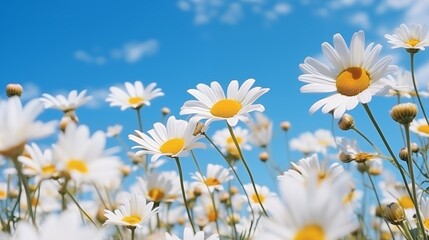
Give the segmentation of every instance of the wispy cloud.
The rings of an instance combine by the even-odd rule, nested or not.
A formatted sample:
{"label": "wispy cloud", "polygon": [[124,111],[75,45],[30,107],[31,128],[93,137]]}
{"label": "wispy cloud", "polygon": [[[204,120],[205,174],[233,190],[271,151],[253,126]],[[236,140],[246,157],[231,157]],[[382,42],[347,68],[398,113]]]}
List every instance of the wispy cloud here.
{"label": "wispy cloud", "polygon": [[106,99],[109,93],[108,89],[89,89],[88,91],[88,95],[92,96],[91,100],[86,103],[85,106],[89,107],[87,108],[96,109],[100,108],[104,106],[108,106],[108,102],[107,104],[105,100]]}
{"label": "wispy cloud", "polygon": [[92,64],[101,65],[105,64],[106,60],[106,58],[102,56],[95,56],[83,50],[77,50],[76,52],[75,50],[74,57],[78,60],[87,63]]}
{"label": "wispy cloud", "polygon": [[147,41],[141,42],[131,42],[124,44],[122,48],[112,50],[112,56],[117,59],[123,59],[127,62],[130,63],[134,63],[140,60],[141,58],[155,54],[158,50],[159,48],[159,44],[157,40],[152,39]]}
{"label": "wispy cloud", "polygon": [[290,5],[285,2],[272,3],[265,0],[238,0],[232,1],[228,0],[180,0],[176,2],[178,8],[183,11],[192,13],[194,24],[199,25],[203,25],[214,21],[218,21],[226,24],[235,25],[244,19],[247,15],[251,14],[260,16],[264,20],[270,20],[268,21],[276,20],[281,16],[288,15],[292,9]]}
{"label": "wispy cloud", "polygon": [[23,93],[21,97],[22,100],[29,100],[40,96],[41,95],[41,91],[39,87],[35,84],[31,82],[27,82],[23,84],[22,85],[23,89]]}
{"label": "wispy cloud", "polygon": [[363,29],[369,29],[371,26],[369,15],[365,12],[356,12],[350,16],[349,20],[348,20],[350,24],[357,26]]}
{"label": "wispy cloud", "polygon": [[159,42],[154,39],[150,39],[146,41],[138,41],[128,42],[124,44],[119,48],[115,48],[109,51],[100,53],[99,54],[100,50],[97,51],[97,55],[83,50],[75,50],[74,55],[75,59],[89,64],[102,65],[113,60],[123,60],[128,63],[134,63],[145,57],[153,55],[157,53],[159,49]]}

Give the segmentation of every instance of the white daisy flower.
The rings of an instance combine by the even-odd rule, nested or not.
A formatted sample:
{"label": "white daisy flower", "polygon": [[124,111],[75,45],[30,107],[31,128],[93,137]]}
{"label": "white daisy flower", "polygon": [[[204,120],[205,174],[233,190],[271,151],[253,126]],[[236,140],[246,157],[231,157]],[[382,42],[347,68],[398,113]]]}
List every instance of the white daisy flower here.
{"label": "white daisy flower", "polygon": [[272,207],[277,210],[272,212],[270,218],[264,218],[262,223],[263,231],[258,235],[256,239],[293,239],[297,240],[318,239],[326,239],[328,240],[339,239],[346,236],[358,228],[359,225],[355,214],[350,206],[342,204],[342,197],[341,199],[342,190],[338,188],[329,181],[318,182],[318,175],[311,175],[307,185],[298,184],[288,181],[279,181],[279,188],[281,195],[282,203]]}
{"label": "white daisy flower", "polygon": [[164,96],[164,94],[160,88],[155,88],[157,83],[151,83],[145,87],[144,86],[141,81],[135,81],[133,84],[129,82],[125,82],[126,91],[120,88],[114,86],[110,88],[110,92],[106,101],[110,102],[110,106],[119,106],[122,111],[128,108],[139,109],[145,105],[150,107],[150,101],[155,98],[160,96]]}
{"label": "white daisy flower", "polygon": [[53,159],[51,150],[49,149],[42,151],[37,144],[33,143],[30,145],[25,145],[25,155],[18,156],[18,160],[23,164],[23,173],[29,176],[37,176],[41,178],[49,178],[57,171],[56,163]]}
{"label": "white daisy flower", "polygon": [[[394,75],[388,75],[386,78],[386,84],[387,82],[388,86],[386,89],[386,95],[394,96],[398,96],[409,98],[416,96],[416,93],[413,85],[411,73],[408,71],[402,69],[392,74]],[[420,97],[428,97],[429,95],[428,91],[422,91],[418,91]]]}
{"label": "white daisy flower", "polygon": [[182,239],[175,235],[170,235],[167,231],[165,234],[165,240],[219,240],[219,236],[217,234],[213,234],[210,236],[206,238],[205,239],[205,235],[204,231],[199,231],[194,234],[192,229],[188,227],[185,227],[183,233],[183,237]]}
{"label": "white daisy flower", "polygon": [[419,204],[420,208],[420,212],[421,218],[424,224],[423,224],[425,228],[426,232],[429,232],[429,198],[425,197],[423,198],[421,198]]}
{"label": "white daisy flower", "polygon": [[321,153],[326,154],[329,147],[336,147],[335,141],[331,131],[324,129],[317,129],[314,133],[315,138],[316,138],[321,149]]}
{"label": "white daisy flower", "polygon": [[[238,150],[232,138],[228,128],[224,128],[215,132],[212,138],[215,145],[220,148],[223,153],[238,159],[240,158]],[[250,137],[249,130],[238,126],[233,128],[234,135],[242,151],[243,150],[251,150],[251,146],[248,144]]]}
{"label": "white daisy flower", "polygon": [[416,119],[411,122],[410,125],[409,130],[423,137],[429,137],[429,126],[425,118],[419,118],[421,119]]}
{"label": "white daisy flower", "polygon": [[296,138],[291,139],[289,143],[289,147],[291,150],[295,150],[300,152],[306,155],[313,153],[321,152],[322,150],[321,145],[318,144],[318,140],[314,135],[313,133],[309,132],[305,132],[303,133],[302,133]]}
{"label": "white daisy flower", "polygon": [[60,134],[58,141],[53,147],[53,157],[58,163],[58,170],[68,172],[77,184],[84,182],[89,183],[97,183],[105,186],[110,185],[113,181],[115,182],[122,177],[120,170],[122,165],[118,157],[110,154],[104,149],[106,144],[106,135],[101,131],[97,131],[91,137],[88,126],[82,125],[76,126],[78,125],[72,123],[66,126],[64,133]]}
{"label": "white daisy flower", "polygon": [[425,50],[425,47],[429,46],[429,39],[428,28],[419,24],[410,26],[410,27],[405,24],[401,24],[400,27],[395,29],[395,33],[391,35],[389,34],[385,34],[385,38],[387,38],[388,42],[392,44],[392,48],[403,48],[408,49]]}
{"label": "white daisy flower", "polygon": [[223,188],[222,184],[227,182],[233,178],[231,174],[231,170],[219,165],[209,163],[207,166],[206,176],[202,176],[199,172],[197,172],[192,175],[192,179],[196,180],[197,181],[201,184],[201,189],[204,190],[202,191],[207,190],[207,186],[210,192],[212,192],[215,190],[219,190],[219,191],[223,190]]}
{"label": "white daisy flower", "polygon": [[39,101],[35,100],[30,101],[23,107],[19,97],[15,96],[16,97],[11,97],[6,100],[0,100],[0,155],[7,157],[17,157],[22,151],[28,140],[33,139],[41,138],[51,134],[55,131],[56,122],[52,121],[47,123],[43,123],[35,120],[43,110],[43,106]]}
{"label": "white daisy flower", "polygon": [[165,171],[160,173],[156,172],[152,172],[148,175],[146,179],[139,177],[138,180],[138,187],[135,191],[141,191],[144,196],[150,201],[157,202],[172,202],[176,200],[180,196],[181,192],[180,187],[179,177],[175,171]]}
{"label": "white daisy flower", "polygon": [[100,240],[105,239],[105,235],[103,231],[93,228],[91,224],[82,224],[82,220],[81,215],[77,212],[66,211],[66,212],[55,213],[48,215],[37,229],[30,223],[22,221],[19,222],[12,239],[17,240],[25,240],[29,239],[36,240],[56,240],[60,239],[65,240],[88,239],[95,240]]}
{"label": "white daisy flower", "polygon": [[93,96],[85,96],[87,91],[85,90],[82,91],[78,94],[77,90],[73,90],[68,94],[67,99],[65,96],[61,95],[56,95],[55,97],[51,95],[46,93],[41,96],[44,96],[38,99],[44,104],[45,108],[49,108],[58,109],[64,112],[74,111],[76,109],[89,101],[92,97]]}
{"label": "white daisy flower", "polygon": [[132,134],[128,135],[129,139],[140,145],[132,147],[142,149],[136,153],[137,156],[145,154],[153,154],[151,160],[156,161],[160,156],[177,157],[187,156],[190,150],[197,148],[204,148],[206,145],[197,141],[203,137],[202,135],[193,136],[193,132],[197,123],[193,121],[188,122],[183,120],[177,120],[174,116],[170,116],[167,121],[166,126],[159,122],[158,122],[153,125],[154,128],[148,131],[149,136],[135,129],[136,135]]}
{"label": "white daisy flower", "polygon": [[205,126],[207,128],[212,121],[226,120],[230,126],[235,126],[239,121],[248,122],[249,120],[248,113],[255,111],[264,112],[264,106],[260,104],[253,104],[257,99],[269,90],[268,88],[252,87],[255,81],[254,79],[247,79],[240,88],[237,80],[232,80],[228,86],[226,95],[220,84],[214,80],[210,86],[203,84],[198,84],[195,89],[189,89],[187,92],[194,96],[198,100],[190,100],[184,103],[180,110],[180,115],[195,114],[192,118],[198,121],[206,119]]}
{"label": "white daisy flower", "polygon": [[249,197],[250,203],[252,209],[256,209],[260,212],[262,212],[261,204],[265,206],[268,210],[276,210],[270,208],[271,204],[269,204],[273,201],[277,201],[278,200],[277,196],[273,191],[272,193],[268,187],[255,184],[255,188],[256,188],[258,194],[256,194],[254,188],[252,184],[245,184],[244,187],[245,191]]}
{"label": "white daisy flower", "polygon": [[8,194],[8,188],[7,183],[3,182],[0,182],[0,200],[5,200],[7,198]]}
{"label": "white daisy flower", "polygon": [[299,76],[299,80],[307,84],[301,87],[301,92],[308,93],[336,92],[334,94],[318,101],[311,106],[310,112],[314,112],[321,108],[323,113],[333,112],[335,118],[339,118],[348,110],[355,108],[358,103],[367,103],[371,101],[372,96],[384,88],[386,84],[381,79],[396,70],[396,66],[388,65],[392,61],[392,57],[385,57],[378,61],[378,59],[382,46],[378,44],[375,46],[371,42],[365,49],[365,36],[363,31],[354,33],[351,41],[350,48],[348,48],[344,39],[340,34],[335,34],[333,38],[334,46],[326,42],[322,44],[322,49],[325,55],[331,64],[330,67],[321,62],[308,56],[300,66],[303,74]]}
{"label": "white daisy flower", "polygon": [[261,147],[267,147],[271,140],[272,136],[272,129],[273,125],[271,120],[266,116],[262,113],[258,112],[255,112],[254,117],[255,115],[255,120],[253,120],[249,121],[248,125],[251,131],[251,134],[250,141],[254,144]]}
{"label": "white daisy flower", "polygon": [[145,221],[149,219],[159,211],[158,207],[153,208],[154,203],[152,202],[147,203],[145,197],[139,194],[135,193],[131,193],[129,200],[127,201],[117,209],[113,212],[109,210],[105,210],[105,216],[107,219],[103,226],[108,225],[118,225],[122,226],[142,228]]}

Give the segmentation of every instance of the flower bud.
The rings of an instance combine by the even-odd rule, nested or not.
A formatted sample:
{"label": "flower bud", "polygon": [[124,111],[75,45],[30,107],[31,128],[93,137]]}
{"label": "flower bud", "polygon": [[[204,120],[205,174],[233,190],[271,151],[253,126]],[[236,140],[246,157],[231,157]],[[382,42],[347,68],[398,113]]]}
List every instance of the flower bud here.
{"label": "flower bud", "polygon": [[400,150],[399,154],[399,158],[404,161],[408,161],[408,149],[406,147],[402,147]]}
{"label": "flower bud", "polygon": [[291,125],[290,122],[286,121],[282,121],[280,125],[282,130],[286,132],[290,129]]}
{"label": "flower bud", "polygon": [[348,114],[344,114],[340,119],[338,122],[338,125],[340,129],[346,131],[351,129],[354,128],[354,118],[350,115]]}
{"label": "flower bud", "polygon": [[403,208],[397,203],[393,202],[384,207],[383,213],[385,220],[394,225],[400,225],[405,219],[405,213]]}
{"label": "flower bud", "polygon": [[417,114],[417,106],[413,103],[403,103],[395,106],[390,110],[390,113],[393,120],[401,124],[406,125],[410,124],[413,121]]}
{"label": "flower bud", "polygon": [[259,159],[263,162],[265,162],[269,159],[269,155],[268,152],[264,151],[265,152],[261,152],[259,155]]}
{"label": "flower bud", "polygon": [[8,84],[6,87],[6,93],[8,97],[16,96],[20,97],[23,91],[23,89],[21,85],[19,84]]}

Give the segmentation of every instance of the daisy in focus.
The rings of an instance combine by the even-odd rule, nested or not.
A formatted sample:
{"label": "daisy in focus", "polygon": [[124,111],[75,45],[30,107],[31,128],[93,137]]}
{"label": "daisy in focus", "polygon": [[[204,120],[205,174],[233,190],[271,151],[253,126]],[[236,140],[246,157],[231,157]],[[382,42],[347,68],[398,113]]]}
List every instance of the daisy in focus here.
{"label": "daisy in focus", "polygon": [[139,109],[145,105],[150,107],[150,101],[157,97],[164,96],[164,94],[160,88],[156,88],[156,83],[151,83],[145,87],[144,86],[141,81],[135,81],[134,84],[129,82],[125,82],[126,91],[120,88],[114,86],[110,88],[110,92],[106,100],[108,102],[110,102],[110,106],[119,106],[122,111],[128,108]]}
{"label": "daisy in focus", "polygon": [[420,24],[413,25],[409,27],[405,24],[401,24],[400,27],[396,28],[394,34],[390,35],[391,34],[385,34],[385,38],[387,38],[389,43],[392,44],[392,48],[404,48],[408,50],[425,50],[425,47],[429,46],[429,36],[427,27]]}
{"label": "daisy in focus", "polygon": [[55,97],[49,94],[44,93],[41,98],[38,99],[44,104],[45,108],[49,108],[58,109],[64,112],[64,113],[75,110],[79,107],[88,102],[92,97],[90,96],[86,96],[86,90],[81,91],[79,94],[76,90],[73,90],[68,94],[67,99],[65,96],[61,95],[56,95]]}
{"label": "daisy in focus", "polygon": [[166,125],[158,122],[153,125],[154,128],[148,131],[149,136],[139,130],[135,130],[136,135],[132,134],[128,135],[129,139],[140,145],[137,145],[132,148],[143,149],[136,152],[136,156],[147,154],[153,154],[151,158],[152,161],[156,161],[160,156],[176,157],[187,156],[190,150],[198,148],[204,148],[205,144],[197,141],[203,137],[202,135],[192,136],[196,125],[196,122],[191,121],[189,122],[177,119],[173,116],[170,116],[167,121]]}
{"label": "daisy in focus", "polygon": [[105,217],[107,217],[106,222],[102,225],[114,225],[125,226],[135,228],[142,228],[145,221],[149,220],[149,219],[159,211],[158,207],[153,208],[154,203],[152,202],[147,203],[145,197],[139,194],[135,193],[131,193],[130,198],[122,205],[117,209],[113,212],[109,210],[105,210]]}
{"label": "daisy in focus", "polygon": [[386,85],[382,78],[395,71],[397,66],[389,65],[392,60],[390,56],[378,60],[382,47],[380,44],[375,45],[371,43],[365,48],[365,35],[363,31],[354,33],[349,48],[344,39],[340,34],[335,34],[333,38],[334,47],[325,41],[322,45],[322,49],[324,54],[332,66],[328,66],[321,62],[308,56],[300,66],[303,74],[299,76],[299,80],[305,83],[301,88],[301,92],[308,93],[324,93],[333,92],[335,93],[316,102],[311,106],[309,111],[312,113],[321,108],[323,113],[333,112],[334,118],[340,118],[346,111],[351,110],[356,107],[358,103],[366,104],[371,101],[373,95],[382,90]]}
{"label": "daisy in focus", "polygon": [[210,236],[206,238],[205,239],[205,235],[204,231],[199,231],[194,234],[191,228],[187,227],[185,227],[183,233],[183,237],[182,239],[175,235],[170,235],[170,234],[166,232],[165,235],[165,240],[219,240],[219,238],[217,234],[213,234]]}
{"label": "daisy in focus", "polygon": [[239,121],[248,122],[249,120],[248,113],[255,111],[263,112],[265,109],[263,105],[253,103],[262,95],[269,91],[269,88],[252,87],[255,81],[254,79],[248,79],[240,87],[238,81],[234,80],[229,83],[226,94],[218,82],[214,81],[209,86],[205,84],[198,84],[195,89],[189,89],[188,92],[198,100],[187,100],[181,108],[180,113],[181,115],[194,114],[193,118],[197,122],[206,118],[205,127],[208,127],[212,121],[226,120],[230,126],[235,126]]}
{"label": "daisy in focus", "polygon": [[9,98],[6,100],[0,100],[0,155],[7,157],[16,157],[21,154],[27,141],[31,139],[43,138],[53,133],[57,124],[55,121],[44,123],[40,121],[36,121],[36,118],[40,115],[43,110],[43,106],[39,101],[35,100],[30,101],[23,107],[19,97],[14,96]]}

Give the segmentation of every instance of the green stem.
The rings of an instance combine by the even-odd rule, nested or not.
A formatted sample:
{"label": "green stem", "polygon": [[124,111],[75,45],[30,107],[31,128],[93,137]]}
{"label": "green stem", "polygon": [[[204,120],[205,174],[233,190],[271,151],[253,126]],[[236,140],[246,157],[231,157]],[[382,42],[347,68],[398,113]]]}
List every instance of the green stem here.
{"label": "green stem", "polygon": [[33,225],[36,226],[35,218],[32,207],[32,196],[30,192],[28,181],[27,177],[23,174],[21,162],[18,162],[17,158],[14,158],[12,159],[18,175],[20,181],[23,186],[24,190],[26,194],[27,208],[28,213],[31,219]]}
{"label": "green stem", "polygon": [[412,196],[411,191],[409,188],[405,175],[398,160],[393,152],[384,135],[380,128],[371,111],[368,105],[366,104],[362,104],[370,119],[376,129],[384,144],[392,158],[398,169],[407,191],[410,196]]}
{"label": "green stem", "polygon": [[415,78],[414,69],[414,58],[415,52],[410,52],[410,61],[411,75],[414,88],[416,95],[417,98],[421,109],[427,124],[429,125],[429,122],[425,111],[423,105],[418,91],[416,82]]}
{"label": "green stem", "polygon": [[381,154],[381,152],[370,139],[365,136],[362,132],[355,127],[352,128],[352,129],[368,142],[374,149],[380,156]]}
{"label": "green stem", "polygon": [[405,124],[407,125],[404,125],[405,132],[407,143],[408,158],[407,162],[411,179],[413,197],[413,201],[416,211],[416,213],[420,229],[421,229],[424,239],[426,239],[425,229],[421,217],[419,207],[417,200],[417,195],[415,179],[414,174],[414,169],[412,157],[411,146],[410,139],[409,124]]}
{"label": "green stem", "polygon": [[268,215],[262,203],[258,192],[256,188],[254,179],[249,167],[244,157],[238,142],[236,138],[233,130],[227,121],[227,123],[228,129],[232,138],[239,153],[241,159],[243,163],[251,181],[254,191],[262,210],[267,217]]}
{"label": "green stem", "polygon": [[135,238],[135,231],[136,227],[130,227],[131,233],[131,240],[134,240]]}
{"label": "green stem", "polygon": [[193,230],[194,235],[196,232],[193,222],[188,205],[188,201],[187,201],[185,192],[184,183],[183,173],[182,170],[179,158],[177,157],[173,157],[175,158],[178,169],[180,180],[181,187],[184,204],[186,208],[187,213],[190,223],[191,226]]}
{"label": "green stem", "polygon": [[96,228],[98,228],[96,224],[92,219],[80,205],[77,201],[67,189],[65,189],[65,193],[69,196],[79,209],[88,219]]}

